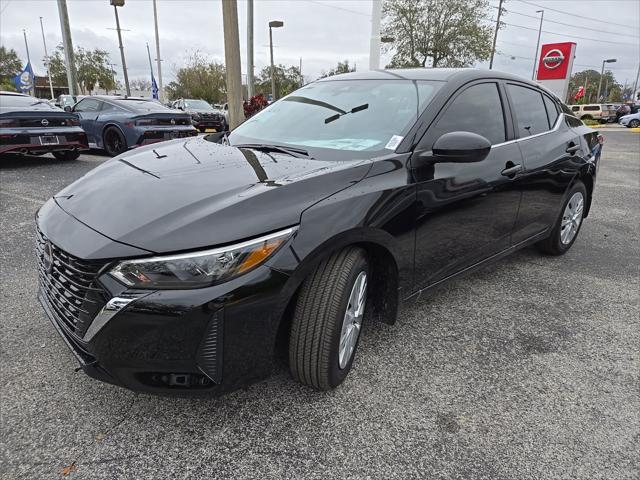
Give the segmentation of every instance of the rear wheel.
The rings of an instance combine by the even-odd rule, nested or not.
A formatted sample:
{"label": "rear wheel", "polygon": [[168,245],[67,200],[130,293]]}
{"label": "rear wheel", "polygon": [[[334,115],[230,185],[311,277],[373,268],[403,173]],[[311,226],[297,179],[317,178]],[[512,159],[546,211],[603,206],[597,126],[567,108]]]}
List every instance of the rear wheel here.
{"label": "rear wheel", "polygon": [[75,160],[80,157],[80,152],[76,150],[70,150],[68,151],[56,151],[52,152],[53,156],[58,160],[63,161],[71,161]]}
{"label": "rear wheel", "polygon": [[122,153],[127,150],[127,146],[126,141],[123,134],[118,128],[114,127],[110,127],[105,130],[103,137],[103,142],[105,151],[111,156],[116,156]]}
{"label": "rear wheel", "polygon": [[629,125],[630,128],[636,128],[640,127],[640,120],[636,119],[634,119],[630,121],[628,125]]}
{"label": "rear wheel", "polygon": [[289,342],[289,357],[290,367],[293,377],[302,383],[320,390],[329,390],[335,388],[345,379],[351,368],[357,347],[365,311],[369,269],[364,250],[357,247],[349,247],[324,260],[303,284],[295,307]]}
{"label": "rear wheel", "polygon": [[569,192],[563,205],[562,212],[555,225],[549,237],[537,244],[539,249],[544,253],[555,255],[561,255],[567,252],[571,247],[577,238],[583,220],[585,203],[587,198],[586,188],[582,182],[577,182]]}

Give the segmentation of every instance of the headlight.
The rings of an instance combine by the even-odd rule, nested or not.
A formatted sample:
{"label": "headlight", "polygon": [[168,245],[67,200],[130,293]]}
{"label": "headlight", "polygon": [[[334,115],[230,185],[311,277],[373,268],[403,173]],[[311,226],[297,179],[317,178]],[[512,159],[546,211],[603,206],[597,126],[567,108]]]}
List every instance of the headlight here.
{"label": "headlight", "polygon": [[201,118],[199,114],[193,114],[191,115],[193,120],[195,121],[199,121]]}
{"label": "headlight", "polygon": [[111,276],[130,287],[145,289],[173,289],[200,288],[223,282],[252,270],[268,258],[292,236],[297,228],[294,227],[234,245],[203,251],[174,255],[122,261],[109,272]]}

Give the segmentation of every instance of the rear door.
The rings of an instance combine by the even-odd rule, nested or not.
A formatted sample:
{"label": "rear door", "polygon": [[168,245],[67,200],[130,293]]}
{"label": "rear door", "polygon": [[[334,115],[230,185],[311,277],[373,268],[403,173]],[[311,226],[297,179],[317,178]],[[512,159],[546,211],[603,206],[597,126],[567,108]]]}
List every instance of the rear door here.
{"label": "rear door", "polygon": [[522,162],[520,152],[516,144],[510,140],[513,134],[508,109],[503,90],[497,80],[484,80],[463,87],[455,93],[427,131],[416,148],[416,154],[430,151],[435,141],[444,134],[455,131],[466,131],[482,135],[492,143],[491,151],[483,161],[472,163],[452,163],[437,159],[412,172],[417,185],[417,210],[415,264],[415,282],[418,289],[435,283],[509,247],[511,231],[515,222],[520,201],[520,193],[517,183],[518,172]]}
{"label": "rear door", "polygon": [[96,145],[98,132],[97,121],[102,102],[97,99],[86,97],[77,103],[73,109],[73,112],[79,115],[81,125],[87,135],[89,143]]}
{"label": "rear door", "polygon": [[556,221],[565,192],[576,176],[582,163],[581,158],[585,156],[584,145],[580,137],[564,120],[558,102],[539,89],[531,86],[508,81],[506,88],[510,101],[517,138],[517,144],[522,154],[524,171],[519,181],[522,187],[522,199],[512,237],[512,243],[516,244],[538,236],[544,236]]}

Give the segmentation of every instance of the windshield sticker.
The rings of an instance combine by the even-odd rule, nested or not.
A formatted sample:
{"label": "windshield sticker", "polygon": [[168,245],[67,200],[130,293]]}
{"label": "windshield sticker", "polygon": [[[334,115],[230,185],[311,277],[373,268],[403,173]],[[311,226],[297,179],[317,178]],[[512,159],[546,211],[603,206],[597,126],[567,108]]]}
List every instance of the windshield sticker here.
{"label": "windshield sticker", "polygon": [[404,138],[403,136],[394,135],[394,137],[393,135],[387,144],[386,143],[385,149],[395,150]]}
{"label": "windshield sticker", "polygon": [[289,141],[289,143],[312,147],[327,148],[341,150],[359,151],[368,149],[380,143],[378,140],[370,139],[340,138],[342,139],[313,140],[299,141]]}

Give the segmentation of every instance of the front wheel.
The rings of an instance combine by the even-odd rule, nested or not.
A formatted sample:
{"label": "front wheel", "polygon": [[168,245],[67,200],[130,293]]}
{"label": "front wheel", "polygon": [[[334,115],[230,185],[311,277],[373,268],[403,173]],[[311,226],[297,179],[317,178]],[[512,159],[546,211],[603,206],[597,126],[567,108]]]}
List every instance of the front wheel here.
{"label": "front wheel", "polygon": [[587,196],[586,189],[583,183],[579,181],[570,189],[562,208],[562,212],[555,225],[549,237],[537,244],[541,252],[553,255],[561,255],[567,252],[571,248],[577,237],[581,227],[584,214],[584,209]]}
{"label": "front wheel", "polygon": [[53,156],[58,160],[63,161],[71,161],[75,160],[80,157],[80,152],[76,150],[69,150],[67,151],[56,151],[52,152]]}
{"label": "front wheel", "polygon": [[634,119],[630,121],[628,125],[631,128],[636,128],[640,127],[640,120],[636,119]]}
{"label": "front wheel", "polygon": [[122,153],[127,150],[126,140],[121,132],[118,128],[114,127],[109,127],[104,133],[103,138],[104,148],[108,155],[112,157],[116,156]]}
{"label": "front wheel", "polygon": [[346,377],[352,366],[360,335],[366,304],[369,269],[364,250],[357,247],[349,247],[334,254],[320,264],[303,284],[298,297],[293,316],[289,342],[289,362],[293,377],[302,383],[320,390],[329,390],[337,387]]}

